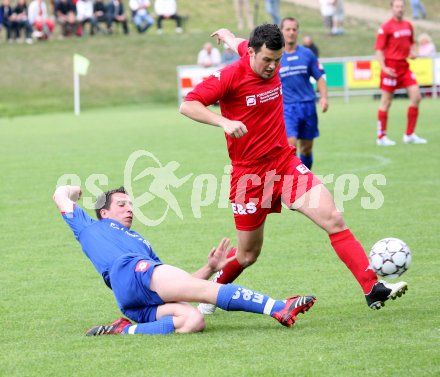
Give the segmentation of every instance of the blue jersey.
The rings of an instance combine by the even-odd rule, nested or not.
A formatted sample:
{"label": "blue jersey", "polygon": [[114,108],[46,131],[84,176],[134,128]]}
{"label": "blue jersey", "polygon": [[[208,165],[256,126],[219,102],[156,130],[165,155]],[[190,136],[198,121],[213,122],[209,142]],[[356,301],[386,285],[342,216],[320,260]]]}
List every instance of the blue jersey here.
{"label": "blue jersey", "polygon": [[302,46],[297,46],[296,51],[291,53],[284,52],[281,61],[281,67],[279,73],[282,85],[284,103],[288,104],[307,101],[314,101],[316,97],[314,89],[310,81],[310,77],[312,77],[317,81],[325,73],[320,65],[318,60],[311,50]]}
{"label": "blue jersey", "polygon": [[75,237],[81,245],[83,251],[93,264],[95,268],[102,276],[106,284],[111,287],[109,279],[109,272],[114,262],[123,255],[130,255],[141,256],[143,259],[161,263],[160,259],[155,254],[149,242],[136,232],[130,230],[114,220],[108,219],[97,220],[93,219],[79,206],[76,204],[72,213],[63,213],[62,216],[73,232]]}

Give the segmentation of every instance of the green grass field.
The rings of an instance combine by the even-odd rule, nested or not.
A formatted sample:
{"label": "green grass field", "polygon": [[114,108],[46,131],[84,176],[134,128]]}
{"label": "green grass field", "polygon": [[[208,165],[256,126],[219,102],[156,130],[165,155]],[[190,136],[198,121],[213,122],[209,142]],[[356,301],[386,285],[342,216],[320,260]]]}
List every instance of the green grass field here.
{"label": "green grass field", "polygon": [[[440,372],[440,329],[438,319],[440,308],[440,268],[438,255],[440,211],[438,206],[440,125],[437,101],[426,100],[422,103],[419,134],[429,139],[429,144],[422,146],[402,145],[401,138],[404,128],[407,100],[395,101],[390,114],[390,137],[400,142],[396,147],[382,149],[374,145],[376,102],[364,97],[347,103],[332,99],[330,111],[321,117],[321,136],[316,143],[315,173],[325,175],[355,174],[362,183],[369,174],[383,174],[388,184],[379,187],[386,199],[380,209],[368,210],[361,208],[361,197],[369,195],[363,188],[352,201],[344,203],[346,221],[367,250],[378,239],[391,236],[404,239],[413,251],[413,265],[404,276],[409,285],[408,294],[377,312],[369,309],[357,284],[347,269],[336,257],[325,234],[299,215],[286,212],[268,218],[264,249],[258,262],[238,279],[238,283],[280,298],[299,293],[317,294],[318,302],[308,314],[301,315],[293,329],[284,328],[270,318],[249,314],[218,311],[207,319],[207,329],[201,334],[186,335],[85,338],[84,331],[93,325],[110,322],[120,315],[111,293],[81,251],[78,244],[53,205],[51,197],[60,176],[67,173],[79,175],[83,185],[92,173],[106,174],[109,188],[124,182],[124,167],[130,153],[142,149],[154,154],[162,164],[179,161],[178,177],[194,174],[187,184],[173,191],[183,212],[183,221],[170,212],[163,223],[155,227],[147,227],[137,220],[133,227],[147,238],[164,261],[193,272],[204,262],[208,251],[224,235],[236,240],[231,211],[213,204],[202,209],[202,218],[195,218],[190,207],[193,178],[201,174],[214,174],[219,180],[228,161],[222,132],[218,129],[194,123],[179,115],[175,105],[149,105],[86,111],[79,117],[66,113],[0,119],[0,153],[2,192],[0,203],[1,218],[0,311],[1,335],[0,376],[97,376],[411,376],[438,376]],[[160,200],[152,203],[148,213],[155,217],[164,210]],[[136,169],[145,167],[149,160],[141,160]],[[86,189],[83,196],[93,196]]]}
{"label": "green grass field", "polygon": [[[149,228],[137,219],[132,227],[146,237],[163,261],[193,272],[205,262],[207,253],[224,235],[236,242],[235,229],[230,208],[219,208],[220,195],[217,191],[212,205],[200,208],[201,217],[195,216],[190,202],[196,178],[204,174],[214,175],[219,183],[229,162],[221,130],[192,122],[178,114],[176,103],[176,65],[195,63],[197,53],[213,29],[223,26],[236,30],[231,0],[201,1],[178,0],[181,14],[190,16],[183,35],[176,36],[170,23],[162,35],[132,33],[129,38],[119,34],[28,45],[2,44],[0,90],[0,181],[3,187],[0,202],[0,253],[0,316],[1,330],[0,377],[53,376],[179,376],[440,376],[440,324],[440,263],[438,257],[440,210],[438,203],[440,126],[437,101],[422,101],[419,134],[430,141],[426,146],[403,146],[401,139],[405,124],[407,100],[395,101],[390,113],[389,134],[399,144],[393,148],[379,148],[374,145],[377,103],[367,97],[354,99],[348,104],[332,98],[329,112],[320,117],[321,137],[316,141],[314,172],[331,180],[327,186],[340,198],[347,188],[338,185],[347,173],[360,184],[358,195],[343,204],[347,223],[367,250],[379,239],[390,236],[405,239],[413,253],[413,265],[403,277],[409,284],[408,294],[377,312],[369,310],[355,280],[334,253],[325,234],[299,215],[286,212],[268,217],[264,248],[258,262],[238,279],[238,283],[278,298],[313,292],[318,298],[316,305],[289,330],[270,318],[244,313],[227,313],[220,310],[208,318],[205,333],[188,335],[85,338],[84,333],[92,325],[111,322],[120,315],[111,292],[107,289],[56,210],[51,198],[59,178],[66,173],[78,176],[84,188],[84,198],[94,197],[89,180],[93,173],[108,177],[108,182],[92,182],[104,189],[124,184],[124,168],[131,153],[142,149],[154,155],[163,164],[178,161],[177,177],[194,174],[184,186],[173,190],[184,216],[182,221],[171,210],[162,224]],[[301,21],[301,31],[314,35],[324,57],[372,54],[377,24],[346,20],[347,35],[340,39],[326,36],[319,13],[282,2],[282,16],[293,15]],[[81,77],[82,116],[72,116],[72,54],[80,53],[92,60],[88,77]],[[380,209],[362,209],[361,198],[372,198],[363,185],[371,174],[383,174],[387,184],[379,187],[385,199]],[[166,209],[159,199],[142,208],[144,214],[157,219]],[[439,1],[425,0],[431,19],[438,20]],[[138,161],[133,171],[140,171],[153,161],[145,158]],[[387,7],[388,1],[366,0],[361,3]],[[143,180],[135,187],[138,193],[147,190],[148,182]],[[259,22],[267,21],[261,0]],[[431,32],[438,45],[439,32]]]}

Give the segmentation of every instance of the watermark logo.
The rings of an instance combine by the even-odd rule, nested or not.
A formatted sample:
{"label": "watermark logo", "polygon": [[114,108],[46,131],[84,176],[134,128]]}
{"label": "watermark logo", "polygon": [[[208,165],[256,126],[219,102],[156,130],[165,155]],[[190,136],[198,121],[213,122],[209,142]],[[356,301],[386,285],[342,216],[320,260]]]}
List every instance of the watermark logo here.
{"label": "watermark logo", "polygon": [[[176,189],[180,187],[191,178],[192,174],[189,174],[181,178],[177,177],[176,172],[180,165],[177,161],[172,161],[163,166],[159,160],[150,152],[143,150],[139,150],[132,153],[127,160],[124,171],[124,186],[133,203],[133,213],[143,224],[150,226],[155,226],[160,224],[166,217],[170,209],[181,219],[183,219],[183,215],[179,204],[171,189]],[[164,208],[162,215],[155,218],[151,218],[142,211],[142,207],[154,200],[162,200]],[[147,192],[144,187],[142,195],[135,196],[134,183],[139,181],[146,177],[152,177]],[[140,173],[133,177],[133,173],[135,166],[142,158],[146,159],[147,165]]]}
{"label": "watermark logo", "polygon": [[[145,225],[153,227],[161,224],[170,213],[182,220],[189,204],[194,218],[198,219],[202,218],[202,209],[213,205],[220,209],[231,208],[235,215],[253,215],[260,208],[271,208],[274,200],[279,199],[274,188],[276,184],[282,184],[282,203],[292,209],[300,209],[304,204],[306,183],[310,176],[306,167],[300,163],[297,168],[299,174],[296,178],[288,175],[282,176],[271,170],[262,177],[255,174],[246,174],[238,178],[233,202],[229,201],[231,165],[224,165],[223,175],[219,178],[213,174],[183,174],[178,170],[182,167],[178,161],[170,161],[164,164],[151,152],[144,150],[137,150],[128,157],[124,170],[124,186],[133,203],[133,215]],[[362,209],[378,209],[384,204],[384,195],[378,187],[386,185],[386,177],[381,174],[369,174],[362,179],[354,174],[346,174],[338,175],[331,174],[323,176],[316,176],[328,189],[333,191],[333,198],[338,210],[343,212],[345,203],[358,199]],[[88,176],[83,185],[79,176],[75,174],[64,174],[58,179],[57,187],[68,184],[82,186],[83,196],[82,207],[89,209],[95,208],[97,198],[105,191],[110,189],[108,176],[94,173]],[[306,205],[311,208],[317,208],[320,203],[323,186],[319,185],[308,199]],[[263,185],[262,197],[251,198],[248,190]],[[191,190],[187,195],[182,195],[181,190]],[[298,188],[292,192],[295,182]]]}

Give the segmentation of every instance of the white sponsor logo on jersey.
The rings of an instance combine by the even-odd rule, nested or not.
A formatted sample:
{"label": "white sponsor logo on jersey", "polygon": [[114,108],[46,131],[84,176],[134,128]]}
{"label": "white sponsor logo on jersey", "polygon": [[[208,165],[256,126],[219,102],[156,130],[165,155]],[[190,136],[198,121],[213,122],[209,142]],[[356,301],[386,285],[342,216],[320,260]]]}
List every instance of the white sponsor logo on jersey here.
{"label": "white sponsor logo on jersey", "polygon": [[395,38],[406,37],[413,35],[410,29],[402,29],[404,30],[399,30],[394,32],[393,35]]}
{"label": "white sponsor logo on jersey", "polygon": [[396,79],[388,78],[383,78],[383,83],[384,85],[393,87],[397,86],[397,81]]}
{"label": "white sponsor logo on jersey", "polygon": [[255,106],[256,104],[256,96],[254,95],[250,95],[252,96],[247,96],[246,99],[247,106]]}
{"label": "white sponsor logo on jersey", "polygon": [[255,213],[257,210],[256,204],[252,202],[250,202],[245,205],[245,206],[241,204],[231,203],[234,214],[244,215],[251,214]]}
{"label": "white sponsor logo on jersey", "polygon": [[297,166],[296,169],[297,170],[302,174],[307,174],[308,171],[309,173],[309,169],[303,164],[301,164]]}
{"label": "white sponsor logo on jersey", "polygon": [[296,54],[295,56],[291,56],[287,57],[287,61],[291,61],[298,60],[299,58]]}

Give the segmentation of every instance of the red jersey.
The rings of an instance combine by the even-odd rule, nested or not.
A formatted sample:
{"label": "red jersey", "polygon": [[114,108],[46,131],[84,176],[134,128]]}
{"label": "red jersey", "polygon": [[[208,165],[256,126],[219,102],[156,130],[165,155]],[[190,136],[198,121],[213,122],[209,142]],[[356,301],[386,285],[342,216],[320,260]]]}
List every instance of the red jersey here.
{"label": "red jersey", "polygon": [[238,50],[241,59],[215,73],[199,84],[185,97],[185,101],[199,101],[206,107],[219,101],[222,115],[231,120],[241,121],[248,128],[248,133],[240,138],[233,138],[226,134],[227,143],[229,156],[233,164],[249,165],[261,159],[271,157],[285,148],[289,148],[284,124],[282,91],[280,79],[278,74],[279,68],[271,79],[264,79],[254,73],[250,65],[250,58],[247,52],[249,43],[245,41],[239,45]]}
{"label": "red jersey", "polygon": [[379,28],[376,40],[375,47],[376,50],[383,50],[385,59],[394,60],[406,60],[409,55],[411,46],[414,44],[414,33],[412,24],[406,20],[398,21],[394,18],[392,18],[386,22]]}

